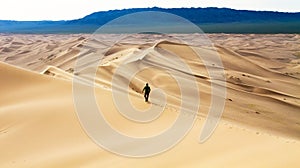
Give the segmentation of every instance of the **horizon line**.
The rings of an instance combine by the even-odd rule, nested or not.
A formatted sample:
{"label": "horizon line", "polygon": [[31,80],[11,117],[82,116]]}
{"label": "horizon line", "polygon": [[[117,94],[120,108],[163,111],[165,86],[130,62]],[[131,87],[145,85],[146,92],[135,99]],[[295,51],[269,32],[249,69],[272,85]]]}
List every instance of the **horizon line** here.
{"label": "horizon line", "polygon": [[132,8],[114,9],[100,11],[96,11],[79,18],[60,20],[24,20],[20,20],[0,19],[0,21],[4,21],[19,22],[63,22],[75,20],[81,19],[87,16],[91,15],[95,13],[103,12],[120,11],[125,10],[142,9],[151,9],[155,8],[162,9],[199,9],[207,9],[211,8],[220,9],[227,9],[239,11],[257,12],[270,12],[279,13],[292,14],[296,14],[300,13],[300,12],[291,12],[281,11],[263,10],[255,10],[241,9],[237,9],[225,7],[184,7],[172,8],[168,8],[153,6],[155,7]]}

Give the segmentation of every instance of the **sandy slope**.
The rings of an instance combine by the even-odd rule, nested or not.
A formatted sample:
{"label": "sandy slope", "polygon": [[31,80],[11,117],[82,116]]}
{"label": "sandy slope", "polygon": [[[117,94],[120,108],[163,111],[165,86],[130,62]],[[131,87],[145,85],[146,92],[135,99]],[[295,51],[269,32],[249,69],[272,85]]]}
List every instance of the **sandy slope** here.
{"label": "sandy slope", "polygon": [[[198,143],[200,132],[210,105],[211,80],[202,61],[197,59],[190,47],[179,43],[170,42],[169,37],[155,35],[151,37],[146,36],[139,41],[141,34],[134,37],[128,37],[127,42],[117,44],[107,52],[101,64],[96,66],[96,87],[95,91],[98,104],[106,118],[115,129],[132,136],[151,136],[169,127],[177,116],[181,99],[178,83],[163,69],[168,69],[172,72],[185,72],[177,66],[169,52],[181,57],[192,68],[192,74],[177,73],[178,77],[189,79],[189,75],[196,77],[201,99],[197,121],[191,131],[182,142],[167,152],[150,158],[136,159],[117,156],[100,148],[86,135],[81,126],[75,113],[72,91],[72,74],[78,75],[85,88],[93,79],[93,65],[99,60],[99,56],[113,41],[114,37],[108,36],[106,42],[91,40],[85,45],[88,35],[1,35],[0,60],[8,63],[39,72],[39,74],[0,63],[1,94],[0,101],[0,167],[99,167],[103,166],[118,167],[200,167],[263,167],[298,167],[300,163],[298,159],[300,152],[300,130],[299,53],[300,35],[210,35],[222,59],[224,65],[227,84],[227,93],[225,110],[223,114],[223,120],[211,138],[203,144]],[[146,81],[150,81],[150,87],[163,89],[167,94],[167,105],[160,118],[151,123],[143,124],[128,121],[118,113],[112,100],[111,87],[111,80],[112,76],[123,61],[131,62],[125,72],[134,71],[136,66],[143,68],[150,64],[159,67],[147,69],[136,74],[128,88],[130,101],[137,109],[147,109],[149,104],[144,103],[140,91]],[[193,46],[208,55],[213,52],[212,48]],[[75,59],[81,59],[81,64],[74,69]],[[191,35],[184,35],[185,40],[192,40]],[[217,71],[216,65],[210,65]],[[125,78],[120,82],[126,82]]]}

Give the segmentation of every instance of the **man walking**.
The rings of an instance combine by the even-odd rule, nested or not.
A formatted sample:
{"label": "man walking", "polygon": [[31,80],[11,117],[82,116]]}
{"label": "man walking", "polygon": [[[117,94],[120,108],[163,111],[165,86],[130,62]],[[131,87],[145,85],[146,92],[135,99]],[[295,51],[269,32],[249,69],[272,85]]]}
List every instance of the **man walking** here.
{"label": "man walking", "polygon": [[145,102],[148,102],[148,100],[151,89],[148,84],[147,82],[145,87],[144,87],[142,92],[144,93]]}

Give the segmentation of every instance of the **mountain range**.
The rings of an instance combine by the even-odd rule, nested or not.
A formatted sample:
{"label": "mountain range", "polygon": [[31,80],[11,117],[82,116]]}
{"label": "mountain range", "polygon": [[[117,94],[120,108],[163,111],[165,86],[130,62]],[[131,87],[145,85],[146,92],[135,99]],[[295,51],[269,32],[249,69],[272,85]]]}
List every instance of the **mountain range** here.
{"label": "mountain range", "polygon": [[[73,33],[92,33],[100,27],[119,17],[139,12],[153,11],[170,13],[181,17],[193,23],[201,28],[206,33],[282,33],[300,33],[300,13],[290,13],[266,11],[257,11],[237,10],[225,8],[172,8],[168,9],[153,7],[155,8],[139,8],[131,9],[115,10],[96,12],[79,19],[60,21],[22,21],[0,20],[0,33],[28,33],[37,34],[56,33],[60,34]],[[182,29],[174,29],[170,30],[170,33],[195,33],[188,30],[184,31],[184,28]],[[122,25],[127,23],[123,22],[116,26],[120,27],[114,32],[123,33]],[[141,25],[133,25],[129,28],[135,28]]]}

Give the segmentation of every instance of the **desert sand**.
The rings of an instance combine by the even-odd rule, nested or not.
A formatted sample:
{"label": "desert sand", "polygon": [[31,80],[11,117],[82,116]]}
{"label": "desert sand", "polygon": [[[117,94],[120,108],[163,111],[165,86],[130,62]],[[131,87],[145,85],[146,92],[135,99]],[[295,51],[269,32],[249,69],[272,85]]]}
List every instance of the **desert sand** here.
{"label": "desert sand", "polygon": [[[212,34],[208,35],[214,46],[197,45],[195,39],[202,37],[196,34],[180,35],[135,35],[125,36],[120,43],[115,41],[120,35],[101,35],[105,42],[88,35],[13,35],[1,34],[0,39],[0,77],[1,81],[0,114],[0,167],[252,167],[300,167],[300,143],[300,35],[293,34],[263,35],[246,35]],[[195,115],[196,119],[192,128],[180,142],[168,151],[149,157],[142,158],[126,157],[114,154],[100,147],[89,137],[79,119],[76,109],[74,95],[74,76],[78,78],[79,85],[85,88],[93,88],[98,107],[113,128],[127,135],[135,137],[146,137],[153,136],[167,129],[178,117],[182,100],[180,96],[182,93],[176,77],[187,80],[185,76],[193,77],[199,89],[200,100],[198,111],[194,114],[184,112],[186,116]],[[133,107],[142,111],[152,107],[161,107],[160,100],[155,94],[150,95],[150,104],[144,102],[141,91],[145,83],[149,82],[152,90],[161,89],[166,95],[166,106],[162,109],[160,117],[148,123],[132,122],[119,113],[114,100],[112,78],[123,62],[128,63],[128,70],[122,71],[125,75],[139,67],[144,70],[137,72],[131,80],[122,77],[117,86],[130,83],[119,90],[126,93]],[[199,143],[199,137],[211,105],[211,85],[214,81],[208,73],[208,66],[217,74],[222,68],[215,64],[205,65],[204,61],[196,57],[195,50],[207,56],[215,52],[221,57],[224,68],[224,80],[226,87],[225,105],[222,118],[212,136],[203,143]],[[180,57],[190,67],[191,73],[180,67],[180,62],[174,62],[173,55]],[[194,93],[187,88],[188,100],[194,101]],[[180,37],[190,45],[171,38],[173,36]],[[124,144],[126,150],[133,150],[130,145]],[[224,88],[218,85],[218,90]],[[85,107],[88,112],[91,107]],[[155,67],[147,68],[150,64]]]}

